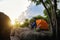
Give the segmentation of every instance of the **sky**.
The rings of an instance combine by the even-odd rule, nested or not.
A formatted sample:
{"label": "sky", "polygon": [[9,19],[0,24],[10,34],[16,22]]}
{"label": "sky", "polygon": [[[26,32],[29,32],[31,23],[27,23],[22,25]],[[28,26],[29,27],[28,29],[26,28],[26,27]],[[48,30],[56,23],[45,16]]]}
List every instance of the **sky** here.
{"label": "sky", "polygon": [[[0,0],[0,12],[3,12],[10,17],[11,21],[13,22],[16,18],[20,21],[24,21],[24,19],[28,18],[32,18],[34,16],[40,15],[44,16],[43,12],[44,8],[42,4],[37,6],[33,3],[30,2],[32,1],[24,0]],[[59,4],[58,7],[60,10],[60,3],[57,4]]]}
{"label": "sky", "polygon": [[[30,4],[25,12],[23,12],[19,17],[20,22],[22,19],[24,22],[24,19],[29,18],[31,18],[38,15],[44,16],[43,12],[44,8],[42,4],[37,6],[33,3],[30,3]],[[23,19],[22,17],[23,15]]]}
{"label": "sky", "polygon": [[24,21],[24,19],[33,17],[34,16],[39,15],[43,15],[43,13],[44,7],[41,5],[37,6],[33,3],[30,2],[32,1],[24,0],[0,0],[0,12],[3,12],[10,17],[10,18],[13,22],[16,18],[20,21]]}
{"label": "sky", "polygon": [[23,13],[26,9],[27,11],[27,8],[30,4],[31,2],[27,0],[0,0],[0,12],[3,12],[10,17],[10,18],[13,22],[15,18],[19,18],[17,17],[22,14],[22,11]]}
{"label": "sky", "polygon": [[37,6],[33,3],[31,3],[28,8],[26,13],[28,14],[28,18],[33,18],[31,17],[39,15],[44,16],[43,12],[44,8],[42,4]]}
{"label": "sky", "polygon": [[57,8],[60,9],[60,3],[56,3],[58,4]]}

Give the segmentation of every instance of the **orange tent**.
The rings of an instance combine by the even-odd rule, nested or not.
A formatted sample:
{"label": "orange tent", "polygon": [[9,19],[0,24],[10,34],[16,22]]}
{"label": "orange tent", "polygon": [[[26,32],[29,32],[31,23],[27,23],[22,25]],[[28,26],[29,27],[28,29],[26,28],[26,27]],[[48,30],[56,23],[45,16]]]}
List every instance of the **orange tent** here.
{"label": "orange tent", "polygon": [[37,19],[39,20],[36,20],[37,27],[40,27],[40,29],[48,29],[48,24],[45,20],[41,19]]}

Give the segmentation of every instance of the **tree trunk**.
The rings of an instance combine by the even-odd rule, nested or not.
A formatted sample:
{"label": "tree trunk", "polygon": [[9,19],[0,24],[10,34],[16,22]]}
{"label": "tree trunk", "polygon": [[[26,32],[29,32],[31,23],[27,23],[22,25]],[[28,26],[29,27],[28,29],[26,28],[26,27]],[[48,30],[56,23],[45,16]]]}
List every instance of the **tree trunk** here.
{"label": "tree trunk", "polygon": [[50,31],[52,35],[53,32],[52,27],[53,25],[51,17],[51,13],[50,12],[43,1],[43,0],[42,1],[42,3],[46,10],[48,15],[49,21]]}
{"label": "tree trunk", "polygon": [[54,3],[51,8],[51,15],[53,26],[53,32],[54,40],[56,37],[56,40],[57,40],[58,36],[57,38],[57,12],[56,14],[57,7],[56,0],[53,1]]}
{"label": "tree trunk", "polygon": [[[57,3],[56,3],[58,1],[54,0],[54,5],[50,5],[50,6],[53,6],[51,7],[51,13],[50,13],[50,11],[47,9],[46,5],[44,4],[43,0],[42,0],[42,3],[46,10],[50,19],[49,19],[50,24],[52,25],[53,28],[53,35],[54,35],[54,38],[56,37],[57,38],[57,13],[56,13],[56,10],[57,10]],[[50,15],[51,14],[51,15]]]}
{"label": "tree trunk", "polygon": [[52,22],[50,12],[43,1],[43,0],[42,1],[42,3],[46,10],[49,18],[50,23],[52,24]]}

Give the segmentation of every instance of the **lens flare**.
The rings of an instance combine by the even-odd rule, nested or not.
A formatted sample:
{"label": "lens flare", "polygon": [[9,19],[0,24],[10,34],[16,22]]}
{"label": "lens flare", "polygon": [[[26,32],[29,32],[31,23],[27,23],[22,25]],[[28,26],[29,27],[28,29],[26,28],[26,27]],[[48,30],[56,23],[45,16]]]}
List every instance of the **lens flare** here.
{"label": "lens flare", "polygon": [[15,23],[14,19],[13,21],[12,19],[11,24],[14,25]]}

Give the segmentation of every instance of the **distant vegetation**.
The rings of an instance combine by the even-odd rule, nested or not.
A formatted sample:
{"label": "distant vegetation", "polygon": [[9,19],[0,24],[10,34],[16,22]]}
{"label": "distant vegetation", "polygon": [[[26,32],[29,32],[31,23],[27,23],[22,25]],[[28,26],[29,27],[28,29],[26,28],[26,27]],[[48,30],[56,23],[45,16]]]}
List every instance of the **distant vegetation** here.
{"label": "distant vegetation", "polygon": [[30,19],[25,19],[24,23],[22,25],[20,22],[16,20],[15,21],[15,25],[13,26],[20,27],[29,27],[29,24],[32,22],[34,22],[34,18],[39,19],[43,19],[47,21],[48,23],[47,17],[44,17],[40,15],[36,15],[38,16],[35,16]]}

